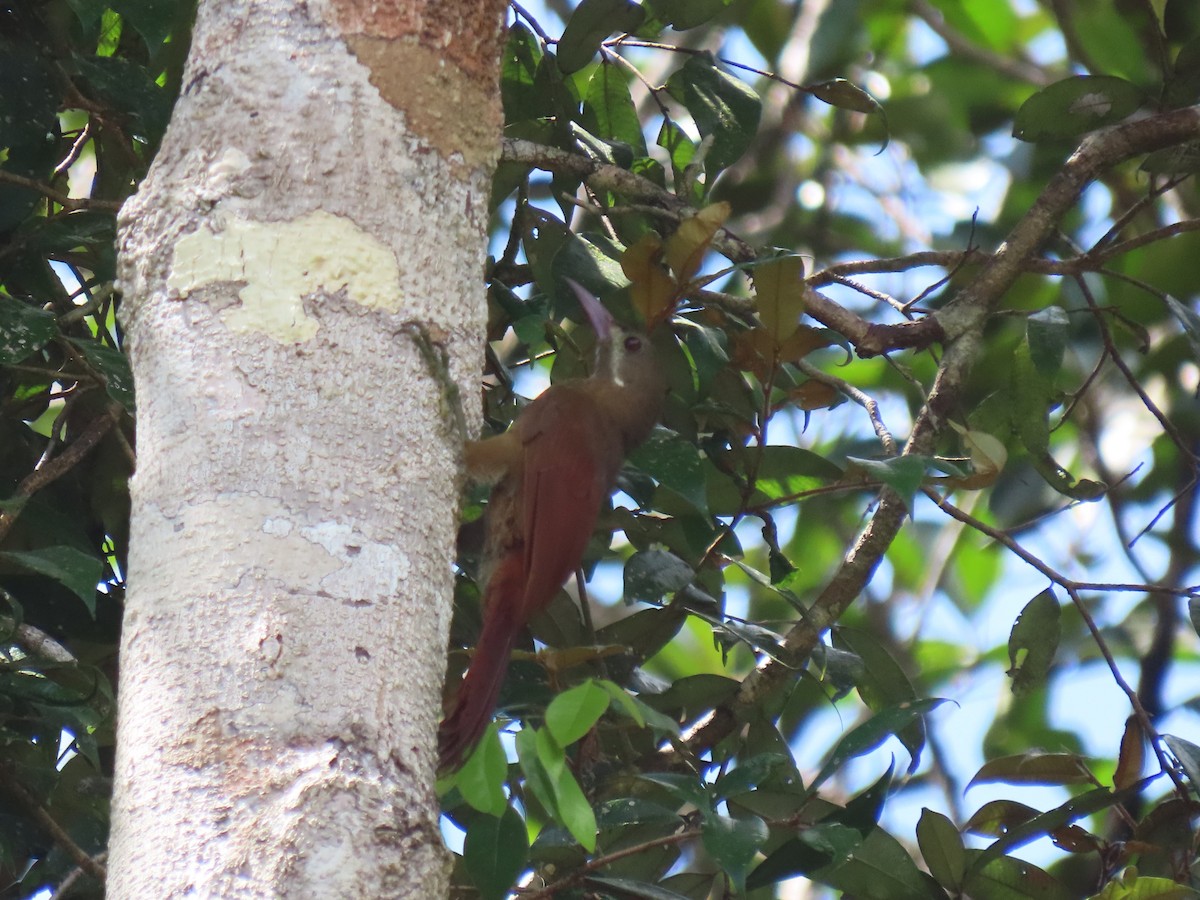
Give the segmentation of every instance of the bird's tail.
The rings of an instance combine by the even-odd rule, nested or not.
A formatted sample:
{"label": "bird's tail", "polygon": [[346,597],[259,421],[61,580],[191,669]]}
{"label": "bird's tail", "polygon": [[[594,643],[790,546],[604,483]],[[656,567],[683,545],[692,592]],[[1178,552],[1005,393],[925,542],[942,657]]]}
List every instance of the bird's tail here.
{"label": "bird's tail", "polygon": [[525,579],[519,552],[503,559],[494,571],[488,583],[484,599],[484,625],[474,654],[455,699],[453,709],[444,719],[439,729],[439,771],[447,771],[457,768],[477,743],[490,721],[505,677],[510,656],[521,626],[516,613],[521,602]]}

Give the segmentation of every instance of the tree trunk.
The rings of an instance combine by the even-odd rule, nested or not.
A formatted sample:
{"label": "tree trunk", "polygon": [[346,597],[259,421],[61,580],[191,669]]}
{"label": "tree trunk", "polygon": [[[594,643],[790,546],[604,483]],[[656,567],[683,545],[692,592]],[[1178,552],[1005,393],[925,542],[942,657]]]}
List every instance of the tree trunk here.
{"label": "tree trunk", "polygon": [[121,654],[120,711],[108,896],[432,897],[445,894],[445,859],[432,787],[436,728],[450,608],[459,437],[422,335],[447,352],[450,376],[463,387],[475,383],[483,328],[482,275],[490,182],[501,128],[497,86],[502,3],[212,0],[201,2],[181,98],[151,174],[122,212],[121,267],[129,350],[136,378],[139,463],[134,485],[128,597]]}

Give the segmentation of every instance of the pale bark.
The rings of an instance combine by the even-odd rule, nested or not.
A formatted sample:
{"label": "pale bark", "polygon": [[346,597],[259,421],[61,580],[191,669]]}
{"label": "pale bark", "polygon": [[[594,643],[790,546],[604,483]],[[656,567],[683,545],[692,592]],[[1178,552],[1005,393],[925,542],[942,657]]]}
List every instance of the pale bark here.
{"label": "pale bark", "polygon": [[500,136],[497,77],[502,3],[209,0],[201,4],[181,99],[152,172],[121,215],[121,288],[138,400],[138,471],[134,480],[128,599],[122,644],[118,744],[108,893],[109,897],[434,897],[445,894],[445,860],[432,788],[436,725],[450,606],[458,440],[439,385],[409,332],[413,320],[445,348],[464,397],[474,396],[484,317],[482,285],[490,179]]}

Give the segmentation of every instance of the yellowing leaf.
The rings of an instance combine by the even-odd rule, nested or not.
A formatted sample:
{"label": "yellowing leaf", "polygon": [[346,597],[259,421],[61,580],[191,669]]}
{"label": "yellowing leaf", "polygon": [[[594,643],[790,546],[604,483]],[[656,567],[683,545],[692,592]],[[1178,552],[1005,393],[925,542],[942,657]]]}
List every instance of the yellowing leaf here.
{"label": "yellowing leaf", "polygon": [[807,326],[797,326],[793,332],[779,345],[778,354],[780,361],[793,363],[798,361],[816,349],[829,345],[830,341],[826,334]]}
{"label": "yellowing leaf", "polygon": [[805,293],[803,260],[797,256],[788,256],[771,260],[760,265],[754,270],[753,277],[758,313],[767,331],[779,346],[794,333],[799,326],[799,320],[805,309]]}
{"label": "yellowing leaf", "polygon": [[960,434],[969,453],[974,472],[970,477],[947,479],[945,483],[968,490],[978,490],[989,486],[995,482],[1007,461],[1007,449],[999,439],[986,432],[966,429],[951,420],[950,426]]}
{"label": "yellowing leaf", "polygon": [[622,254],[621,265],[624,274],[631,280],[631,302],[649,328],[666,318],[673,308],[678,292],[678,285],[662,264],[663,248],[659,237],[652,232],[648,232]]}
{"label": "yellowing leaf", "polygon": [[731,213],[731,206],[723,201],[704,208],[695,215],[682,221],[675,233],[668,238],[665,249],[667,261],[680,283],[691,279],[698,270],[704,255],[707,251],[716,232]]}
{"label": "yellowing leaf", "polygon": [[801,410],[808,411],[821,408],[830,408],[838,403],[841,395],[835,388],[825,383],[814,380],[810,380],[789,391],[789,397]]}
{"label": "yellowing leaf", "polygon": [[1135,716],[1129,716],[1121,741],[1117,767],[1113,776],[1113,784],[1116,789],[1121,790],[1132,786],[1140,779],[1144,765],[1145,743],[1142,729]]}
{"label": "yellowing leaf", "polygon": [[736,333],[732,340],[731,362],[736,368],[753,373],[761,379],[765,379],[765,375],[775,358],[775,348],[773,338],[763,328],[755,328],[749,331]]}

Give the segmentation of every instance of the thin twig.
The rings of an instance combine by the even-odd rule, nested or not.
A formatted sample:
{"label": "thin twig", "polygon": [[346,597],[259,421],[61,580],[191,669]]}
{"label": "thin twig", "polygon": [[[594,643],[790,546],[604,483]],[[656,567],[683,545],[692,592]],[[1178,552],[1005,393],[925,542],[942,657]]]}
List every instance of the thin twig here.
{"label": "thin twig", "polygon": [[102,882],[106,879],[107,874],[104,865],[81,848],[50,814],[47,810],[20,782],[13,771],[5,765],[4,770],[4,786],[11,795],[15,797],[32,817],[71,858],[79,867]]}
{"label": "thin twig", "polygon": [[[1150,740],[1163,771],[1171,778],[1182,798],[1187,799],[1187,787],[1160,747],[1159,736],[1137,693],[1124,678],[1117,663],[1100,630],[1081,596],[1082,591],[1103,589],[1093,585],[1068,578],[1027,550],[1006,533],[987,524],[953,505],[932,489],[923,489],[923,493],[948,515],[998,542],[1046,577],[1066,591],[1089,630],[1095,644],[1104,658],[1115,683],[1125,693],[1138,720]],[[1153,586],[1149,585],[1124,586],[1144,592]]]}
{"label": "thin twig", "polygon": [[[77,881],[85,874],[88,874],[84,868],[78,866],[70,873],[66,876],[52,895],[49,900],[62,900],[67,897]],[[93,858],[97,864],[102,864],[106,863],[108,856],[108,852],[104,851]]]}
{"label": "thin twig", "polygon": [[1046,71],[1028,60],[1011,58],[994,52],[973,42],[947,24],[942,13],[926,0],[911,0],[910,7],[913,13],[925,22],[937,35],[943,39],[953,52],[969,60],[977,62],[998,73],[1020,82],[1044,87],[1055,79]]}
{"label": "thin twig", "polygon": [[811,378],[837,390],[862,407],[867,413],[875,432],[888,456],[894,456],[899,452],[894,438],[882,419],[878,404],[872,397],[844,380],[824,372],[803,358],[795,363],[796,367]]}
{"label": "thin twig", "polygon": [[75,211],[89,209],[98,209],[116,212],[120,209],[121,203],[107,200],[84,198],[73,198],[47,185],[30,178],[0,169],[0,181],[26,188],[34,191],[69,211]]}
{"label": "thin twig", "polygon": [[544,900],[554,896],[557,892],[574,886],[585,880],[588,875],[612,863],[656,847],[673,845],[700,836],[701,831],[692,829],[661,836],[590,860],[569,875],[535,891],[521,892],[520,896],[525,900]]}
{"label": "thin twig", "polygon": [[113,402],[106,412],[93,420],[83,432],[55,457],[48,459],[22,480],[8,502],[8,508],[0,511],[0,541],[6,535],[26,502],[37,492],[62,476],[80,462],[86,455],[109,431],[120,418],[122,408]]}

